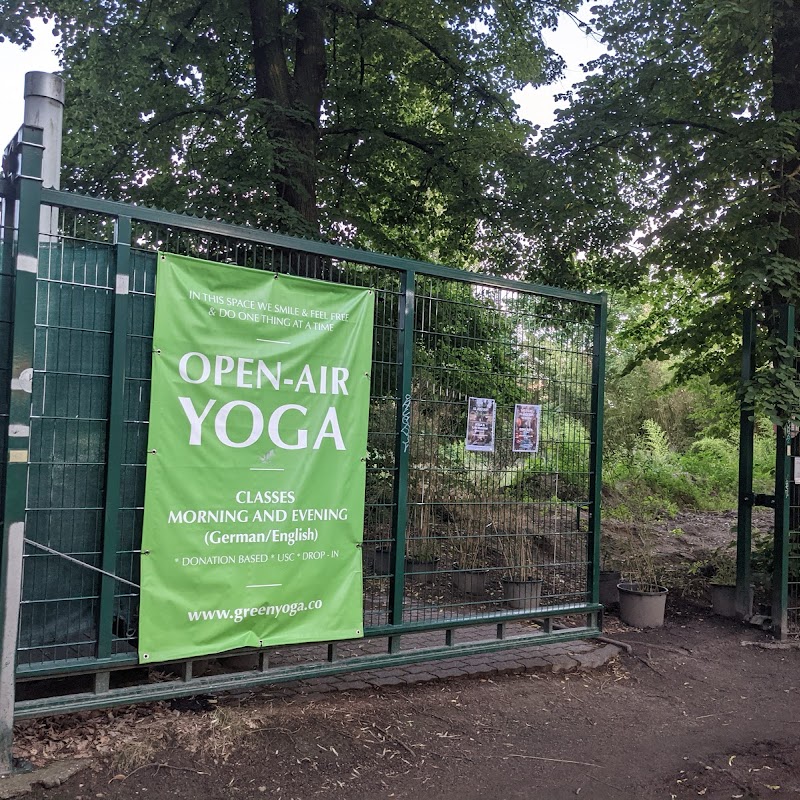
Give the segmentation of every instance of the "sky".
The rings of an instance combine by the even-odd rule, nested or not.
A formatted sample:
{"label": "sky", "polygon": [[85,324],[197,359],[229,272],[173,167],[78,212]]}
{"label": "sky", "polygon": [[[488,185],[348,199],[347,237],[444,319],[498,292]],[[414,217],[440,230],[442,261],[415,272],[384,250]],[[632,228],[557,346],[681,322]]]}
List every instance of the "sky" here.
{"label": "sky", "polygon": [[[0,151],[10,141],[22,123],[23,107],[24,74],[29,71],[51,72],[58,70],[58,62],[52,50],[56,42],[51,27],[38,20],[33,23],[35,38],[34,44],[27,51],[7,42],[0,43],[0,108],[4,109],[0,117]],[[535,89],[529,86],[517,94],[521,115],[535,124],[545,127],[552,123],[555,108],[554,95],[565,90],[582,78],[581,63],[595,58],[603,52],[603,47],[593,38],[584,34],[571,19],[563,15],[557,31],[546,31],[544,35],[546,43],[564,58],[566,67],[563,78],[557,83]],[[590,15],[588,2],[579,13],[581,19],[588,21]]]}

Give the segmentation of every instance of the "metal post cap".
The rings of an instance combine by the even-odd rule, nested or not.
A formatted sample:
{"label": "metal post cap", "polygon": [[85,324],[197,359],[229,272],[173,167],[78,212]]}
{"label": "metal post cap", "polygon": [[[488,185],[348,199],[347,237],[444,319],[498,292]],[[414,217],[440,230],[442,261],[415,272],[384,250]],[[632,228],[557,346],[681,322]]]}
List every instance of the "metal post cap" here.
{"label": "metal post cap", "polygon": [[55,101],[63,105],[65,101],[65,87],[64,80],[58,75],[51,73],[35,71],[26,72],[24,84],[24,98],[37,96],[47,98]]}

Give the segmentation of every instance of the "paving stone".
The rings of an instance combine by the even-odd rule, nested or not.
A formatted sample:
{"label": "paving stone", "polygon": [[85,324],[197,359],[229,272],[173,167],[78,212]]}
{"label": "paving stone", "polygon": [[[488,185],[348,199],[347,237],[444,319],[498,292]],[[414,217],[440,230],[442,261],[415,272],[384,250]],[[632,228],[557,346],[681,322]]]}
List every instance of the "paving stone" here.
{"label": "paving stone", "polygon": [[546,648],[542,648],[543,654],[545,657],[552,658],[559,658],[563,656],[570,657],[570,648],[565,645],[551,645]]}
{"label": "paving stone", "polygon": [[596,649],[596,645],[588,642],[571,642],[567,647],[567,649],[574,653],[579,653],[590,652]]}
{"label": "paving stone", "polygon": [[462,667],[461,670],[465,675],[480,675],[491,674],[494,670],[490,665],[483,663],[485,664],[473,664]]}
{"label": "paving stone", "polygon": [[379,677],[372,680],[370,682],[374,687],[379,688],[383,687],[403,685],[407,683],[407,681],[403,681],[401,678],[388,675],[383,677]]}
{"label": "paving stone", "polygon": [[469,658],[461,658],[457,659],[453,658],[447,658],[443,659],[441,663],[447,668],[454,669],[459,669],[472,662]]}
{"label": "paving stone", "polygon": [[611,661],[620,653],[620,649],[613,645],[609,644],[589,652],[582,654],[580,660],[580,669],[587,670],[600,669]]}
{"label": "paving stone", "polygon": [[421,673],[428,673],[431,667],[431,662],[421,662],[421,663],[409,665],[405,667],[405,671],[412,678]]}
{"label": "paving stone", "polygon": [[552,659],[550,659],[552,672],[557,673],[555,674],[574,671],[579,667],[579,662],[575,659],[566,655],[560,655]]}
{"label": "paving stone", "polygon": [[428,682],[434,680],[438,680],[440,676],[429,672],[422,672],[418,673],[415,673],[412,680],[408,683],[415,683]]}
{"label": "paving stone", "polygon": [[545,658],[537,657],[533,657],[525,659],[525,669],[528,671],[535,672],[548,671],[551,669],[552,665],[551,661]]}
{"label": "paving stone", "polygon": [[463,669],[457,668],[451,669],[438,669],[436,672],[438,676],[442,678],[455,677],[463,677],[465,673],[464,673]]}
{"label": "paving stone", "polygon": [[523,662],[516,660],[510,660],[502,662],[502,667],[503,671],[520,671],[524,669],[524,665]]}
{"label": "paving stone", "polygon": [[371,688],[371,683],[363,680],[351,680],[347,681],[343,681],[341,688],[345,691],[356,691]]}
{"label": "paving stone", "polygon": [[499,663],[493,661],[483,660],[475,661],[475,665],[480,666],[485,672],[490,673],[496,673],[500,670],[501,666]]}

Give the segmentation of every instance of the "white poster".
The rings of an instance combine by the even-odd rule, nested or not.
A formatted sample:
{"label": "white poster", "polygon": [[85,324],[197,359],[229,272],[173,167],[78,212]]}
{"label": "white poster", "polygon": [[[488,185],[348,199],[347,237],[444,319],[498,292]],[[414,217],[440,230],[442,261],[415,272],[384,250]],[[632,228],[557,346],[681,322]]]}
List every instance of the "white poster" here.
{"label": "white poster", "polygon": [[495,429],[496,403],[494,399],[469,397],[468,405],[466,447],[466,451],[495,452]]}
{"label": "white poster", "polygon": [[538,451],[539,444],[541,405],[516,404],[514,415],[513,452],[534,453]]}

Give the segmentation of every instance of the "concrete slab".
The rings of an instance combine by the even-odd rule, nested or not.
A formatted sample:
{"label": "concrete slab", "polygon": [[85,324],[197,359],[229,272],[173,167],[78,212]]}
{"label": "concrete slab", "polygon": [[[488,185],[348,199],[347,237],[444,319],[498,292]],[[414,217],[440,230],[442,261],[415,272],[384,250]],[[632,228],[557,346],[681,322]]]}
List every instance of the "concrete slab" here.
{"label": "concrete slab", "polygon": [[29,794],[35,786],[40,785],[47,789],[51,789],[59,786],[71,777],[89,766],[91,762],[87,759],[79,760],[74,759],[55,762],[29,772],[0,776],[0,800],[9,800]]}

